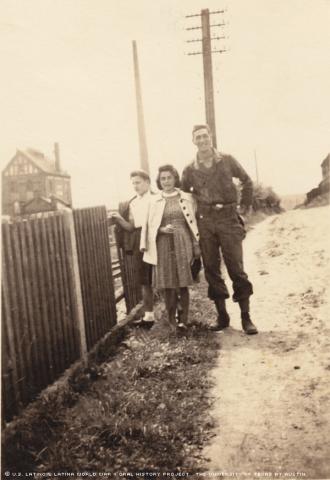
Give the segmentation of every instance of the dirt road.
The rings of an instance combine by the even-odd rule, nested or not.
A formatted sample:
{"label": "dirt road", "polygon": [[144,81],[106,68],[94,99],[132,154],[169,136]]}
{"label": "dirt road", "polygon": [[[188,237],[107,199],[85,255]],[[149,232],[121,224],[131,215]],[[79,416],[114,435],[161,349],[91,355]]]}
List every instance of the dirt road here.
{"label": "dirt road", "polygon": [[322,479],[330,478],[330,314],[330,305],[328,288],[330,283],[330,207],[320,207],[316,209],[291,211],[269,218],[254,228],[245,241],[245,267],[254,284],[255,295],[251,298],[253,318],[259,329],[259,335],[248,337],[241,332],[238,308],[230,302],[231,327],[222,333],[222,347],[217,368],[213,372],[216,381],[213,414],[217,420],[216,436],[203,453],[210,459],[208,475],[230,478],[288,478]]}

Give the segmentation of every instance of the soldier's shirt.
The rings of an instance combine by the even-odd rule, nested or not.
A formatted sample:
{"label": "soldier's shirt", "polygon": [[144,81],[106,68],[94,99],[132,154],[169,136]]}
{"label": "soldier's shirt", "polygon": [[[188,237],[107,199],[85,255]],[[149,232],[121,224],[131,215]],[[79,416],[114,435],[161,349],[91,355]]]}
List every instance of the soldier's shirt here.
{"label": "soldier's shirt", "polygon": [[182,177],[182,190],[192,193],[199,204],[209,205],[212,204],[225,204],[237,202],[237,189],[232,178],[238,178],[242,184],[241,205],[250,206],[252,202],[252,194],[253,190],[252,181],[244,169],[237,160],[230,155],[222,154],[214,150],[213,161],[213,165],[209,168],[205,167],[198,157],[184,169]]}

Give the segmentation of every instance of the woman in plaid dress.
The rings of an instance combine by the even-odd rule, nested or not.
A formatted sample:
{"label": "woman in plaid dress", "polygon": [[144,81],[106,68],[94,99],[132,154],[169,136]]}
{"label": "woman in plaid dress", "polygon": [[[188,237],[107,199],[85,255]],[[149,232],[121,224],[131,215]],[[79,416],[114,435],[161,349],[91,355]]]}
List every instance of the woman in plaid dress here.
{"label": "woman in plaid dress", "polygon": [[[157,186],[162,192],[151,202],[145,234],[147,240],[145,245],[140,245],[145,252],[143,260],[154,264],[153,275],[153,286],[164,292],[165,302],[170,322],[174,325],[179,292],[182,310],[179,327],[184,329],[188,323],[189,301],[189,292],[188,287],[193,284],[191,265],[193,259],[200,256],[197,225],[195,215],[195,204],[192,195],[183,192],[178,188],[179,182],[178,172],[170,165],[163,165],[159,170],[157,181]],[[156,261],[152,262],[151,251],[154,242],[156,249]]]}

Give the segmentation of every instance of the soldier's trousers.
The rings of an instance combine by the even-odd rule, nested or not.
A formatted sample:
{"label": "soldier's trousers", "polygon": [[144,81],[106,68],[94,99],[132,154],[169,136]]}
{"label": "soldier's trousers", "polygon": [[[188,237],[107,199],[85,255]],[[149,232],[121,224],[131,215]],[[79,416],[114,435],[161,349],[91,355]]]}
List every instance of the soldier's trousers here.
{"label": "soldier's trousers", "polygon": [[208,295],[210,299],[214,300],[218,298],[224,299],[229,297],[229,293],[221,274],[220,264],[221,260],[220,249],[229,275],[233,284],[233,300],[236,302],[248,298],[253,292],[253,288],[246,273],[244,272],[242,242],[246,234],[245,229],[237,213],[236,208],[225,209],[225,208],[219,211],[209,209],[208,213],[198,212],[197,218],[200,236],[200,243],[206,279],[208,283]]}

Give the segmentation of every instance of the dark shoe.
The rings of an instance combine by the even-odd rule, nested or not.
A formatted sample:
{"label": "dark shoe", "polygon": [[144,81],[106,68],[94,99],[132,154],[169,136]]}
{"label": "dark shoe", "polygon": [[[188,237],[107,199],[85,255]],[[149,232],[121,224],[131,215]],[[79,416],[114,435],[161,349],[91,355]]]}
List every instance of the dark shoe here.
{"label": "dark shoe", "polygon": [[143,319],[141,318],[137,318],[139,319],[134,320],[132,324],[133,325],[137,327],[140,327],[142,325],[143,321]]}
{"label": "dark shoe", "polygon": [[155,322],[153,321],[146,321],[142,319],[142,321],[140,325],[141,328],[148,330],[150,330],[153,326]]}
{"label": "dark shoe", "polygon": [[241,313],[242,325],[242,327],[246,334],[249,335],[257,334],[258,332],[257,328],[256,327],[252,322],[250,317],[249,312],[243,312],[245,313]]}
{"label": "dark shoe", "polygon": [[215,331],[220,331],[228,327],[230,322],[230,318],[229,315],[226,310],[219,312],[216,325],[211,326],[210,329],[210,330]]}
{"label": "dark shoe", "polygon": [[183,324],[185,323],[180,322],[179,324],[178,322],[177,328],[177,332],[180,334],[186,334],[188,330],[187,325]]}

